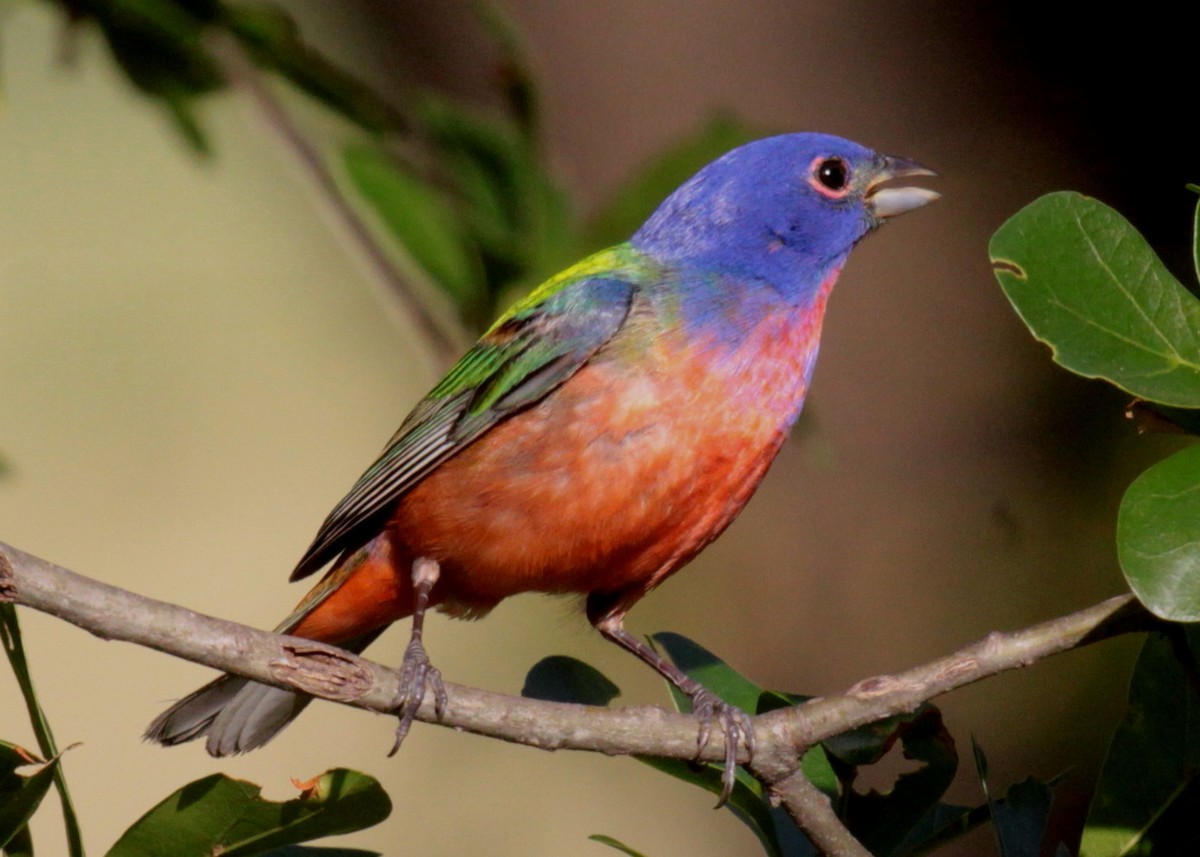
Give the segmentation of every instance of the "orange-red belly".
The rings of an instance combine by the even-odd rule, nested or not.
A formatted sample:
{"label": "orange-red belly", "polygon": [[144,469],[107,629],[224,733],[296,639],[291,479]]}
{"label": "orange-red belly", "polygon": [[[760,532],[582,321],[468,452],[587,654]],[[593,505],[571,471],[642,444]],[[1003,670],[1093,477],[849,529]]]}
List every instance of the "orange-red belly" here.
{"label": "orange-red belly", "polygon": [[320,628],[322,639],[345,639],[381,624],[410,614],[409,563],[417,556],[434,557],[442,567],[432,603],[458,615],[481,615],[505,597],[525,591],[606,593],[629,605],[685,563],[725,529],[749,499],[781,445],[804,394],[820,325],[819,312],[808,330],[780,321],[763,323],[738,346],[672,348],[665,341],[632,365],[618,357],[591,362],[543,401],[496,426],[440,466],[403,497],[387,526],[389,556],[366,561],[300,624],[297,634]]}

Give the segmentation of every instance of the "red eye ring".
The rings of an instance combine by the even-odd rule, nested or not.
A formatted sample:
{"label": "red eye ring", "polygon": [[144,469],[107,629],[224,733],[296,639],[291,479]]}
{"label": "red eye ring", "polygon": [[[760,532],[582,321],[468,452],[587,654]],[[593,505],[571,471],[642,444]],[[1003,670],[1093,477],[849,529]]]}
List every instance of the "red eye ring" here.
{"label": "red eye ring", "polygon": [[851,169],[849,164],[842,158],[835,156],[817,156],[810,165],[808,183],[820,194],[831,199],[841,199],[849,193],[851,188]]}

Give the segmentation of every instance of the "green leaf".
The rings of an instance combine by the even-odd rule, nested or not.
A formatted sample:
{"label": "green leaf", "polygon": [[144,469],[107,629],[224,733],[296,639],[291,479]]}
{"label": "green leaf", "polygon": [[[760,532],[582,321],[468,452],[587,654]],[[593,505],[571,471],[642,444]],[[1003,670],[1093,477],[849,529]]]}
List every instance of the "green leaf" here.
{"label": "green leaf", "polygon": [[1133,226],[1112,208],[1076,193],[1061,192],[1045,196],[1018,212],[995,233],[989,247],[996,276],[1010,301],[1036,338],[1050,345],[1057,363],[1084,377],[1103,378],[1138,397],[1181,407],[1200,407],[1200,304],[1170,273]]}
{"label": "green leaf", "polygon": [[148,96],[161,100],[192,149],[206,154],[211,146],[194,110],[198,97],[222,89],[227,85],[214,58],[204,42],[216,30],[224,30],[240,41],[257,65],[281,75],[298,88],[355,123],[371,131],[405,130],[408,124],[402,114],[356,78],[337,67],[304,41],[291,17],[280,8],[262,3],[222,3],[217,0],[96,0],[86,3],[58,0],[72,22],[91,21],[102,31],[114,58],[132,84]]}
{"label": "green leaf", "polygon": [[906,857],[934,852],[944,844],[959,838],[989,820],[990,814],[988,804],[971,808],[942,803],[938,803],[907,835],[892,853],[891,857]]}
{"label": "green leaf", "polygon": [[982,749],[972,737],[972,747],[979,779],[987,801],[987,807],[994,825],[1000,857],[1038,857],[1052,798],[1052,792],[1049,785],[1030,778],[1009,788],[1002,800],[993,800],[988,783],[987,761]]}
{"label": "green leaf", "polygon": [[264,853],[263,857],[383,857],[379,852],[350,848],[326,847],[315,847],[299,845],[287,845]]}
{"label": "green leaf", "polygon": [[1137,400],[1131,404],[1127,410],[1127,416],[1135,421],[1139,433],[1174,433],[1200,435],[1200,410],[1178,408]]}
{"label": "green leaf", "polygon": [[482,270],[478,256],[449,205],[433,187],[420,179],[380,150],[367,145],[351,145],[342,152],[343,165],[353,187],[370,206],[398,243],[411,255],[412,259],[444,289],[465,318],[479,312],[484,298]]}
{"label": "green leaf", "polygon": [[1179,661],[1169,639],[1164,634],[1149,634],[1135,665],[1126,713],[1114,733],[1087,818],[1080,848],[1080,857],[1119,857],[1131,854],[1149,854],[1153,849],[1145,837],[1155,824],[1195,783],[1200,767],[1200,704],[1188,674],[1200,649],[1200,627],[1190,626],[1184,630],[1186,655],[1192,663],[1187,669]]}
{"label": "green leaf", "polygon": [[1200,780],[1194,777],[1140,838],[1135,849],[1129,854],[1144,855],[1192,855],[1200,853],[1200,833],[1197,829],[1196,820],[1200,812]]}
{"label": "green leaf", "polygon": [[822,743],[807,750],[801,760],[802,771],[812,784],[832,799],[836,799],[841,793],[840,780],[830,760],[828,750]]}
{"label": "green leaf", "polygon": [[997,802],[993,808],[993,821],[996,827],[1002,857],[1038,857],[1053,796],[1050,786],[1032,778],[1010,786],[1003,801]]}
{"label": "green leaf", "polygon": [[33,857],[33,849],[31,833],[28,826],[26,826],[18,831],[0,851],[6,857]]}
{"label": "green leaf", "polygon": [[217,774],[192,782],[159,803],[127,830],[109,852],[106,857],[146,857],[168,851],[175,857],[206,857],[218,853],[226,857],[244,857],[322,837],[352,832],[379,823],[391,813],[391,802],[376,780],[362,773],[337,768],[319,776],[301,797],[283,803],[261,799],[259,786]]}
{"label": "green leaf", "polygon": [[[668,656],[678,668],[725,701],[747,712],[758,712],[759,701],[766,699],[768,708],[791,704],[786,695],[765,691],[730,667],[710,651],[681,635],[669,632],[651,635],[651,642]],[[757,836],[768,854],[783,857],[812,854],[811,848],[786,815],[771,808],[758,781],[739,768],[727,808]],[[696,764],[675,760],[638,757],[640,761],[716,795],[722,792],[722,766],[714,764]],[[832,782],[836,783],[823,750],[814,747],[803,757],[802,764],[805,773],[823,790],[827,790]],[[674,704],[681,711],[690,711],[690,700],[670,684]]]}
{"label": "green leaf", "polygon": [[521,696],[549,701],[601,706],[606,706],[621,693],[619,688],[598,670],[582,661],[566,656],[550,656],[538,662],[527,674]]}
{"label": "green leaf", "polygon": [[666,197],[702,167],[724,153],[759,136],[729,116],[717,114],[698,130],[653,159],[623,184],[613,197],[597,214],[587,229],[585,242],[587,251],[599,249],[627,240]]}
{"label": "green leaf", "polygon": [[[1193,231],[1193,268],[1199,281],[1200,279],[1200,199],[1198,199],[1196,211],[1194,216]],[[1193,185],[1188,185],[1189,189],[1200,196],[1200,187]]]}
{"label": "green leaf", "polygon": [[26,824],[39,806],[54,781],[54,774],[59,762],[58,756],[45,763],[35,774],[26,777],[16,774],[16,768],[43,762],[18,746],[5,742],[0,742],[0,848],[7,848],[14,841],[26,851],[32,851]]}
{"label": "green leaf", "polygon": [[608,846],[625,854],[629,857],[646,857],[642,853],[611,837],[599,834],[592,834],[588,839]]}
{"label": "green leaf", "polygon": [[16,606],[11,604],[0,604],[0,640],[20,689],[40,751],[44,757],[56,761],[49,767],[59,796],[69,854],[73,857],[83,857],[82,835],[62,766],[57,763],[59,752],[50,725],[38,701],[27,659],[24,650]]}
{"label": "green leaf", "polygon": [[[726,702],[746,712],[755,712],[764,690],[736,671],[710,651],[681,635],[670,632],[661,632],[651,636],[652,643],[664,652],[679,669]],[[672,685],[671,690],[677,709],[686,712],[691,711],[690,700]]]}
{"label": "green leaf", "polygon": [[1117,519],[1117,546],[1120,565],[1132,590],[1147,608],[1160,617],[1175,621],[1200,621],[1200,446],[1191,446],[1150,467],[1130,485],[1122,500]]}

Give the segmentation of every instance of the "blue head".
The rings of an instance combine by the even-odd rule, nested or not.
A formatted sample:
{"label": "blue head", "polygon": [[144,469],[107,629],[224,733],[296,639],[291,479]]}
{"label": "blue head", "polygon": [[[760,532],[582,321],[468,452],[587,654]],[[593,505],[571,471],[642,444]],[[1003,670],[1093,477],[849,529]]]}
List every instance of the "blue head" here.
{"label": "blue head", "polygon": [[853,246],[888,217],[916,208],[938,197],[934,192],[918,188],[879,188],[880,183],[895,177],[933,173],[911,161],[880,155],[851,141],[824,134],[796,133],[759,140],[735,149],[708,165],[666,199],[632,238],[633,246],[672,267],[730,277],[743,283],[767,287],[792,305],[809,305],[823,282],[840,268]]}

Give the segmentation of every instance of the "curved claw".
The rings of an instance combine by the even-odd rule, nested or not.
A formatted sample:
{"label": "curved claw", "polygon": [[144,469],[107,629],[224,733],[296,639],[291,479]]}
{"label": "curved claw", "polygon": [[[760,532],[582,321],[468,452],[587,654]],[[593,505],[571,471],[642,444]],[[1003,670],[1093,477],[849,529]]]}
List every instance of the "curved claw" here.
{"label": "curved claw", "polygon": [[700,721],[697,748],[698,755],[705,749],[711,736],[714,722],[718,723],[725,740],[725,756],[722,774],[722,790],[715,808],[719,809],[727,803],[731,795],[736,776],[738,743],[744,744],[751,760],[756,750],[756,738],[750,716],[740,709],[725,702],[704,687],[690,694],[692,701],[692,712]]}
{"label": "curved claw", "polygon": [[435,695],[435,714],[439,720],[443,718],[447,704],[447,697],[440,671],[432,665],[420,641],[414,638],[406,649],[400,672],[400,685],[394,710],[399,718],[394,745],[388,755],[395,755],[408,733],[424,698],[427,686],[431,686]]}

